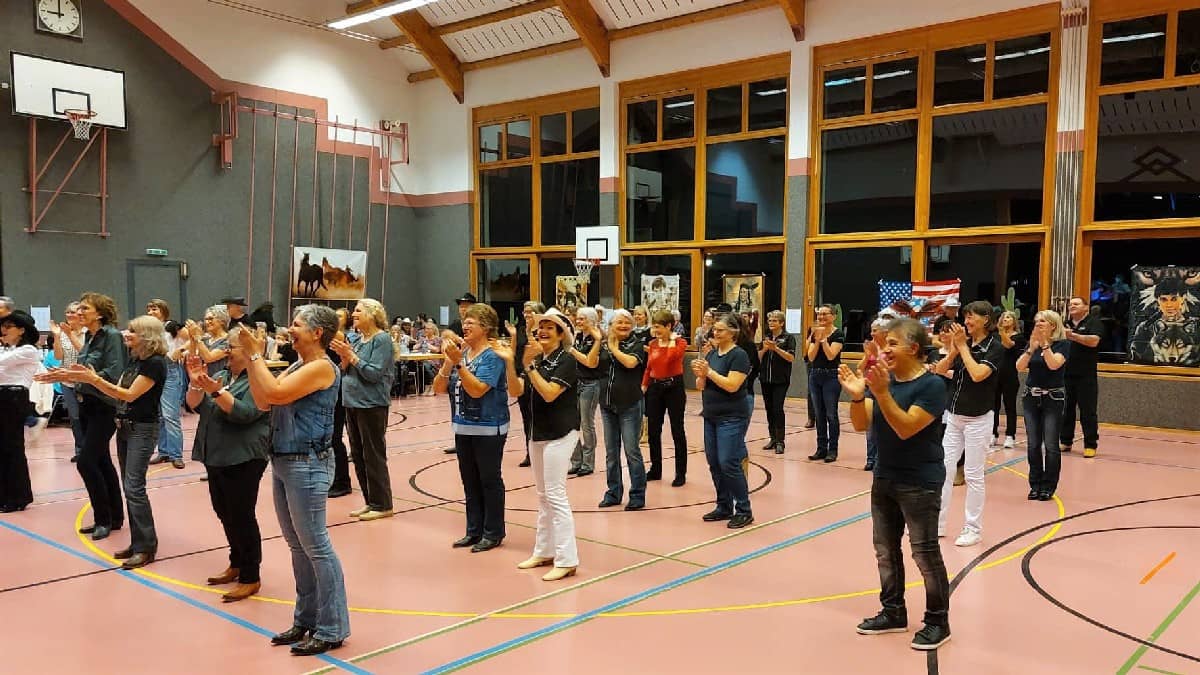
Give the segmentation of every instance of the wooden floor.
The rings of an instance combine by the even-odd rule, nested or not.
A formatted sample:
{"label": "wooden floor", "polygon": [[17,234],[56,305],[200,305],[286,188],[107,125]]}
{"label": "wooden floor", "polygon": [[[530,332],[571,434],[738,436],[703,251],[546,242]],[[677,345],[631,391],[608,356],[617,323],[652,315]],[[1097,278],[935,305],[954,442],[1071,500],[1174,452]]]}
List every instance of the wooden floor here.
{"label": "wooden floor", "polygon": [[[455,456],[442,453],[451,440],[445,399],[418,397],[395,401],[388,438],[397,516],[363,524],[347,517],[361,502],[356,494],[329,502],[331,532],[344,568],[352,614],[352,636],[342,648],[320,658],[297,658],[267,644],[267,636],[290,625],[293,587],[289,558],[266,489],[259,496],[259,515],[265,541],[262,596],[228,605],[202,580],[227,566],[223,537],[196,462],[181,470],[152,466],[151,495],[160,543],[158,562],[141,571],[121,572],[108,554],[127,544],[128,528],[95,545],[75,531],[91,519],[64,428],[50,428],[28,451],[37,502],[25,512],[0,516],[0,616],[4,616],[5,673],[266,673],[351,672],[610,673],[1200,673],[1200,435],[1104,427],[1099,458],[1065,455],[1057,500],[1028,502],[1023,445],[990,454],[984,542],[968,549],[952,545],[962,519],[964,488],[956,488],[943,553],[954,582],[950,616],[954,638],[932,656],[909,649],[911,633],[864,637],[854,632],[857,621],[878,611],[878,579],[871,541],[863,437],[843,425],[841,459],[834,465],[808,462],[815,435],[803,429],[803,401],[788,401],[788,452],[781,456],[759,450],[767,431],[761,408],[749,429],[754,526],[739,531],[700,521],[715,496],[701,449],[697,398],[688,403],[689,474],[686,486],[671,488],[672,463],[649,488],[645,512],[596,509],[605,488],[602,448],[599,473],[569,481],[582,561],[578,576],[552,584],[514,567],[531,553],[536,504],[530,470],[517,467],[523,455],[517,419],[505,455],[508,536],[501,548],[478,555],[449,546],[464,530]],[[918,628],[924,603],[918,572],[909,561],[909,622]],[[184,416],[188,448],[196,418]]]}

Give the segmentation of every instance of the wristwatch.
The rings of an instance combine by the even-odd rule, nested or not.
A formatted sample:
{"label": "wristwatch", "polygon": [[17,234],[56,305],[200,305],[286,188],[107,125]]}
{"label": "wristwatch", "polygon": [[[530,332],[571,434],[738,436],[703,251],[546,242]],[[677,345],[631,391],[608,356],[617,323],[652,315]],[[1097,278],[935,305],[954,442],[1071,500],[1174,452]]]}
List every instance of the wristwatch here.
{"label": "wristwatch", "polygon": [[260,360],[262,358],[260,354],[255,353],[250,356],[249,359],[251,362]]}
{"label": "wristwatch", "polygon": [[219,397],[224,393],[229,393],[228,387],[222,387],[211,395],[212,398],[215,399]]}

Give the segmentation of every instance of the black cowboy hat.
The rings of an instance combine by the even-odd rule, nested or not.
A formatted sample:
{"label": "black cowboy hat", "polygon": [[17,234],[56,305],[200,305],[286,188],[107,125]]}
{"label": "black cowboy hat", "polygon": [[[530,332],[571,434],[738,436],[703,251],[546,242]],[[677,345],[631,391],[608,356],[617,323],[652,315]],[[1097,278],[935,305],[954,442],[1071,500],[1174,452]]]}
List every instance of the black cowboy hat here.
{"label": "black cowboy hat", "polygon": [[221,300],[221,303],[227,305],[231,304],[243,306],[243,307],[248,306],[246,298],[241,296],[233,296],[231,297],[227,297]]}
{"label": "black cowboy hat", "polygon": [[36,325],[36,321],[32,316],[25,312],[20,310],[14,310],[12,313],[0,320],[0,327],[7,325],[12,325],[23,329],[23,333],[21,345],[29,345],[36,344],[40,337],[40,332]]}
{"label": "black cowboy hat", "polygon": [[455,299],[456,304],[471,303],[473,304],[478,302],[477,298],[473,294],[469,292],[465,292],[462,296]]}

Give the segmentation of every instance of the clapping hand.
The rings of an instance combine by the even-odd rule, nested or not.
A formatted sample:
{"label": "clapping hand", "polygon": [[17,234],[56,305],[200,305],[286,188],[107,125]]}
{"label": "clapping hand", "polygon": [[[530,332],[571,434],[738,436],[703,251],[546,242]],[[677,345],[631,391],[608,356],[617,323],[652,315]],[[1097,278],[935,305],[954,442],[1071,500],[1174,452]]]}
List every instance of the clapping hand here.
{"label": "clapping hand", "polygon": [[693,360],[691,364],[692,371],[696,377],[701,379],[706,378],[710,370],[710,366],[706,360],[701,358]]}
{"label": "clapping hand", "polygon": [[838,379],[844,391],[850,396],[852,400],[861,400],[865,395],[867,384],[865,379],[860,375],[854,372],[849,366],[842,364],[838,370]]}
{"label": "clapping hand", "polygon": [[200,357],[196,355],[190,355],[185,360],[185,366],[190,380],[195,381],[202,375],[207,375],[207,369],[206,365]]}
{"label": "clapping hand", "polygon": [[866,379],[867,385],[871,392],[877,399],[888,394],[890,383],[890,368],[882,360],[867,370],[866,375]]}
{"label": "clapping hand", "polygon": [[330,344],[330,348],[339,356],[342,362],[347,363],[353,359],[353,348],[346,339],[336,338]]}
{"label": "clapping hand", "polygon": [[511,339],[515,340],[517,336],[517,330],[516,326],[509,321],[505,319],[504,326],[506,331],[510,338]]}
{"label": "clapping hand", "polygon": [[589,321],[586,325],[585,332],[596,340],[603,340],[603,333],[597,325]]}
{"label": "clapping hand", "polygon": [[957,323],[951,323],[948,332],[950,341],[948,346],[954,349],[960,350],[966,347],[968,343],[965,328]]}
{"label": "clapping hand", "polygon": [[512,345],[498,339],[491,339],[488,346],[503,360],[507,363],[512,363],[514,358],[514,349]]}
{"label": "clapping hand", "polygon": [[222,385],[219,381],[213,379],[203,370],[191,378],[191,384],[201,389],[209,394],[215,393],[221,389]]}
{"label": "clapping hand", "polygon": [[453,341],[446,341],[443,345],[443,352],[447,359],[451,363],[459,363],[462,357],[462,352],[458,344]]}
{"label": "clapping hand", "polygon": [[76,363],[64,369],[60,369],[65,380],[70,382],[79,383],[93,383],[101,378],[90,365]]}
{"label": "clapping hand", "polygon": [[811,341],[818,343],[824,340],[827,335],[827,329],[823,326],[814,326],[811,330]]}
{"label": "clapping hand", "polygon": [[203,334],[203,329],[194,320],[188,319],[185,324],[185,329],[192,338],[197,340],[201,338]]}
{"label": "clapping hand", "polygon": [[239,345],[249,354],[263,354],[264,343],[258,337],[254,331],[248,330],[239,330],[238,336]]}
{"label": "clapping hand", "polygon": [[[879,353],[879,348],[877,344],[872,339],[864,343],[864,353],[869,357],[877,357]],[[840,375],[840,368],[839,370],[839,377]]]}

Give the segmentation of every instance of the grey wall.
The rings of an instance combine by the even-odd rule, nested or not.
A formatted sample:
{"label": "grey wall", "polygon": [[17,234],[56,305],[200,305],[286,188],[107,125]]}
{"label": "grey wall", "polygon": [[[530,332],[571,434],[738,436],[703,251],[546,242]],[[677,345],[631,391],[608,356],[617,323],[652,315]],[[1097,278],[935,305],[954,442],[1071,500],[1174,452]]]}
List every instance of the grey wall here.
{"label": "grey wall", "polygon": [[[83,290],[98,290],[114,297],[124,318],[128,316],[127,261],[145,259],[145,248],[169,249],[169,259],[188,262],[187,313],[194,316],[225,295],[246,293],[251,224],[254,235],[249,301],[254,306],[271,296],[279,320],[286,313],[292,244],[368,250],[368,295],[382,297],[392,313],[433,311],[466,288],[469,206],[424,209],[390,206],[385,241],[385,206],[369,202],[368,160],[338,155],[335,209],[332,154],[317,155],[316,216],[313,220],[313,145],[317,135],[312,125],[287,121],[245,112],[239,114],[240,135],[235,144],[233,169],[222,170],[210,140],[220,121],[209,88],[103,3],[87,3],[83,42],[33,32],[32,2],[6,2],[0,29],[0,46],[24,53],[125,71],[129,128],[108,133],[109,238],[48,233],[28,234],[28,118],[11,115],[6,103],[0,117],[0,227],[0,288],[22,306],[50,304],[56,315]],[[99,201],[91,198],[61,196],[40,228],[99,231]],[[97,191],[98,141],[65,190]],[[83,145],[71,139],[41,181],[43,186],[56,186]],[[61,121],[38,121],[40,155],[43,161],[68,127]],[[272,162],[276,163],[274,215],[272,211]],[[297,156],[295,190],[292,186],[293,156]],[[242,101],[269,110],[273,103]],[[254,202],[251,216],[251,174],[253,166]],[[137,303],[148,293],[139,287]],[[388,270],[383,269],[385,247]]]}

